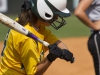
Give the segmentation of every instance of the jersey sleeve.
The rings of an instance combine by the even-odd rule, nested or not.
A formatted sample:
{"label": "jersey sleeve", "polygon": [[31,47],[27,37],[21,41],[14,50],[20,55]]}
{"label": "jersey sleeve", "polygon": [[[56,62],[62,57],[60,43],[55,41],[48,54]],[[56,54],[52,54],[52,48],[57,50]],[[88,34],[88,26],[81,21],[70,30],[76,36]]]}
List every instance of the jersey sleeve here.
{"label": "jersey sleeve", "polygon": [[20,48],[21,52],[21,59],[23,67],[21,68],[24,68],[27,74],[28,75],[32,74],[33,75],[35,74],[37,69],[37,65],[39,62],[39,54],[37,48],[37,44],[34,40],[29,38],[30,39],[28,39],[24,41],[23,42],[21,46],[21,50]]}
{"label": "jersey sleeve", "polygon": [[[52,44],[59,40],[53,33],[52,35],[52,32],[43,25],[42,26],[40,32],[43,36],[44,34],[44,41],[49,42],[47,43]],[[44,46],[44,50],[47,51],[48,49],[48,48]]]}
{"label": "jersey sleeve", "polygon": [[44,26],[42,26],[42,30],[44,31],[40,31],[42,32],[40,33],[44,35],[44,40],[51,44],[52,44],[58,40],[58,38],[48,29]]}

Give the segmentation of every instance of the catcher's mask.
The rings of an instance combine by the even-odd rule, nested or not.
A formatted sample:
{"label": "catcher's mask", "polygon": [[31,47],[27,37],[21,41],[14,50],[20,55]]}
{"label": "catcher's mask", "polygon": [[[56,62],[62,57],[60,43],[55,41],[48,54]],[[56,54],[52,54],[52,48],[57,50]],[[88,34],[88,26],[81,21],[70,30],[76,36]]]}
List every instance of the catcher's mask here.
{"label": "catcher's mask", "polygon": [[[32,11],[37,17],[43,21],[48,22],[52,25],[51,26],[55,28],[56,29],[58,29],[67,23],[66,22],[63,18],[64,17],[69,17],[71,15],[69,10],[66,8],[67,4],[67,0],[28,0],[28,1],[30,5],[31,6],[27,6],[30,7]],[[55,19],[57,15],[58,19],[56,21]]]}

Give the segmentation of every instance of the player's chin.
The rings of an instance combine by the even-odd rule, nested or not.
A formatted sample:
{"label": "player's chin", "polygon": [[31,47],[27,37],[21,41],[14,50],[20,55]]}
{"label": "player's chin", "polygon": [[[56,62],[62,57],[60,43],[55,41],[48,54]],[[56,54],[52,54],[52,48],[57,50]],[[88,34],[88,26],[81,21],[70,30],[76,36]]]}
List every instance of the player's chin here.
{"label": "player's chin", "polygon": [[46,26],[50,26],[50,23],[47,22],[43,24]]}

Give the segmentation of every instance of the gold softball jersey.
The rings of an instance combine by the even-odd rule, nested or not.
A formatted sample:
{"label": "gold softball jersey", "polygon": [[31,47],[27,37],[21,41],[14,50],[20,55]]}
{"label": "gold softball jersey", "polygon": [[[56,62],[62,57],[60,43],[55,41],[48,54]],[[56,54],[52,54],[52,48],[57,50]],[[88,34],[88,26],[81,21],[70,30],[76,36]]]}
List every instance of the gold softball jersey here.
{"label": "gold softball jersey", "polygon": [[[7,35],[6,39],[4,43],[4,48],[2,52],[2,56],[0,64],[0,75],[34,75],[36,73],[37,67],[36,67],[38,63],[42,60],[43,60],[44,55],[43,57],[45,50],[46,50],[42,44],[28,37],[13,30],[10,30]],[[34,34],[39,38],[46,41],[51,44],[57,41],[58,39],[43,25],[42,24],[38,32],[32,27],[28,24],[24,27]]]}

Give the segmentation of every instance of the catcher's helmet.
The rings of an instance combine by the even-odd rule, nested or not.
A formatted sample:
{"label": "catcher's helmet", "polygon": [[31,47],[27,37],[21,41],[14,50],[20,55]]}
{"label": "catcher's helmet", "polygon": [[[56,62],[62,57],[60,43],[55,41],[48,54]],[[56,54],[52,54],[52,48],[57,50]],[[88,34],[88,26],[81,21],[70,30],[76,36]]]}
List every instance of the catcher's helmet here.
{"label": "catcher's helmet", "polygon": [[[70,15],[70,11],[66,8],[67,4],[67,0],[28,0],[31,4],[31,9],[34,14],[43,21],[45,21],[51,23],[51,27],[52,26],[56,29],[58,29],[62,26],[66,24],[65,19],[64,21],[63,17],[69,17]],[[55,19],[54,21],[54,19],[56,15],[59,15],[57,16],[61,18],[61,22],[57,21],[55,21],[61,24],[57,26],[54,24]]]}

